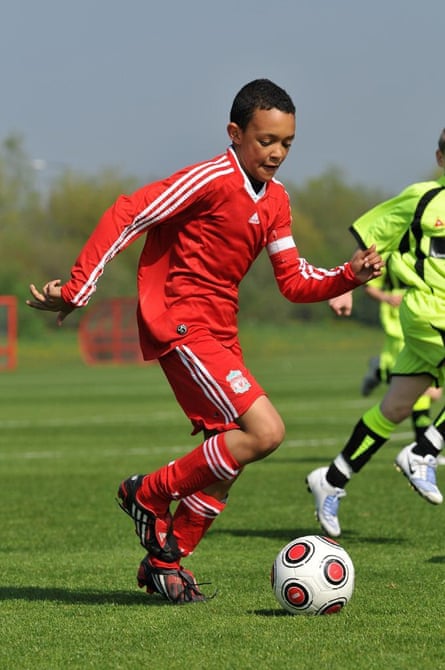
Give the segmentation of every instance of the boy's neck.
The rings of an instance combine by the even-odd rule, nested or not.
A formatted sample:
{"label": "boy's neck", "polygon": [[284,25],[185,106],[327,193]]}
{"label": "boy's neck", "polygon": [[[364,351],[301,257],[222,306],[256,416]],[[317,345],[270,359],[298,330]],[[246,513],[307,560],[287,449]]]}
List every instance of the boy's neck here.
{"label": "boy's neck", "polygon": [[250,182],[256,194],[258,194],[264,186],[264,182],[259,181],[255,180],[248,175],[247,175]]}
{"label": "boy's neck", "polygon": [[253,179],[247,172],[242,165],[239,159],[235,146],[232,143],[230,146],[237,159],[239,165],[241,169],[247,177],[257,195],[260,192],[263,187],[265,182],[263,182]]}

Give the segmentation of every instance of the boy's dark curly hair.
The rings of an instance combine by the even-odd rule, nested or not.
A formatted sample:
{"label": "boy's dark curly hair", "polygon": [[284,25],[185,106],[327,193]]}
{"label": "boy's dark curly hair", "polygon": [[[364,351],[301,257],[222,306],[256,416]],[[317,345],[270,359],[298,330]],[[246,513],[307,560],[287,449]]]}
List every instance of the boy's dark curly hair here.
{"label": "boy's dark curly hair", "polygon": [[244,131],[253,116],[255,110],[260,109],[269,110],[275,108],[283,112],[291,114],[295,114],[295,107],[293,101],[286,91],[268,79],[255,79],[242,87],[235,97],[230,112],[230,121],[235,123]]}

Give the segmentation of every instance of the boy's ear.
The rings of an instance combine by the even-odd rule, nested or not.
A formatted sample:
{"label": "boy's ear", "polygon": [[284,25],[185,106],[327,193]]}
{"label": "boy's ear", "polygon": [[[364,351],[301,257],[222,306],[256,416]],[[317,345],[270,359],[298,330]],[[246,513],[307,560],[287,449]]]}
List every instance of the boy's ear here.
{"label": "boy's ear", "polygon": [[240,142],[241,138],[242,132],[240,128],[236,123],[232,122],[230,122],[227,127],[227,131],[229,136],[231,140],[234,144],[238,144]]}

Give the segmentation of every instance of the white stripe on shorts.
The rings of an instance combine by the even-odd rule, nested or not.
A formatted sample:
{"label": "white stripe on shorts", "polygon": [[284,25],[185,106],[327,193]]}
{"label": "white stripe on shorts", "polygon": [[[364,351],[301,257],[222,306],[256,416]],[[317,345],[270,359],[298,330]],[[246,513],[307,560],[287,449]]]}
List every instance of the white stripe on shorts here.
{"label": "white stripe on shorts", "polygon": [[201,389],[204,394],[215,406],[220,411],[224,418],[225,424],[233,423],[238,417],[237,411],[224,391],[212,376],[203,364],[193,352],[187,346],[175,347],[181,360],[190,372],[191,376]]}

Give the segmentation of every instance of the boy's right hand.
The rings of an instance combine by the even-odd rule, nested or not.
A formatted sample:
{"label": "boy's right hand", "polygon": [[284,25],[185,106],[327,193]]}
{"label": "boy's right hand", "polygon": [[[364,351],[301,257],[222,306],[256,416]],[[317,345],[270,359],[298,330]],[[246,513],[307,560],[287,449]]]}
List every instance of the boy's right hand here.
{"label": "boy's right hand", "polygon": [[26,304],[31,307],[40,310],[47,311],[58,312],[57,321],[58,325],[60,326],[67,315],[76,309],[76,307],[70,303],[65,302],[61,295],[61,282],[58,278],[57,280],[51,280],[45,284],[41,292],[36,288],[34,284],[30,284],[30,291],[33,297],[32,301],[27,299]]}

